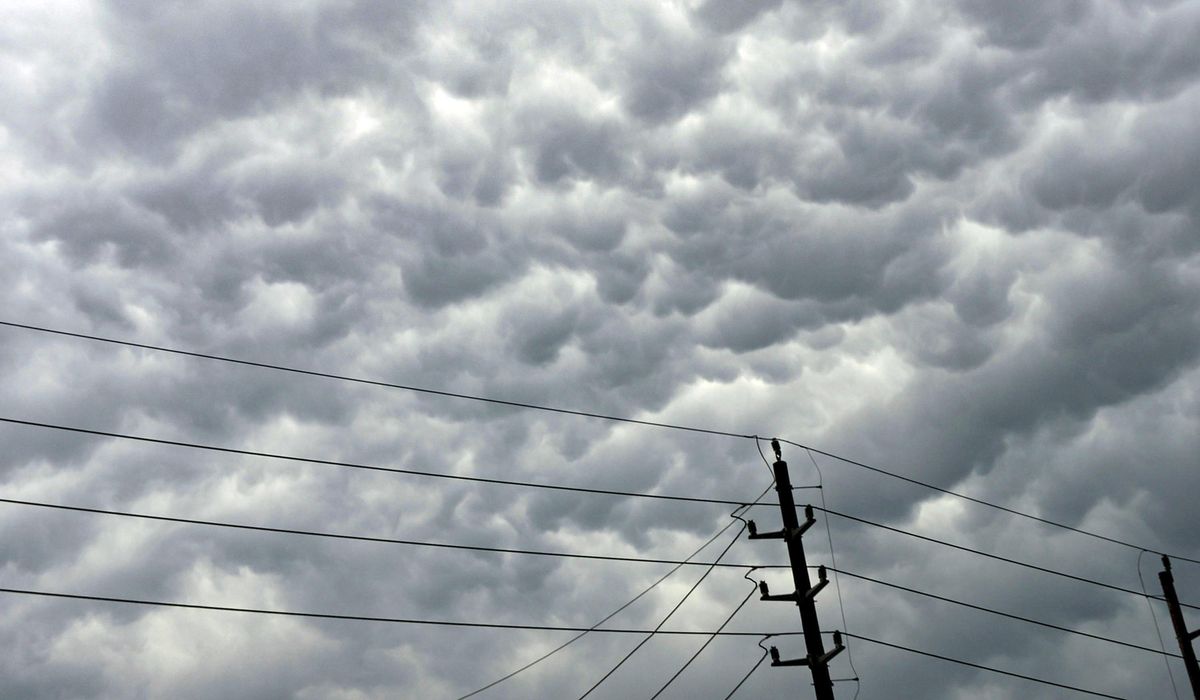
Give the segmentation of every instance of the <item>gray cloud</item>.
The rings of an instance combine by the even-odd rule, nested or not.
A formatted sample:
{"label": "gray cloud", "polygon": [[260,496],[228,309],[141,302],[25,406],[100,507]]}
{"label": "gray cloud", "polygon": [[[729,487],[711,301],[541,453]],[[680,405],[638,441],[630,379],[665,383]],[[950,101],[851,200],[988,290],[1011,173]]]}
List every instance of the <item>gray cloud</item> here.
{"label": "gray cloud", "polygon": [[[1187,3],[723,3],[565,5],[558,3],[368,5],[314,0],[285,8],[218,4],[14,5],[0,34],[1,271],[7,319],[407,384],[802,441],[1053,519],[1194,557],[1200,322],[1196,5]],[[597,488],[746,499],[770,480],[752,442],[545,414],[0,328],[0,391],[10,417],[382,465]],[[649,585],[666,567],[445,551],[133,521],[9,505],[1,507],[0,571],[9,587],[384,616],[587,626]],[[725,508],[460,483],[141,445],[6,424],[0,477],[5,497],[324,531],[497,546],[674,558],[688,553],[728,521]],[[533,659],[564,639],[551,634],[264,618],[5,596],[0,603],[0,695],[18,697],[457,697]],[[842,579],[849,630],[1116,695],[1154,698],[1169,693],[1161,659]],[[1157,646],[1143,601],[831,519],[839,567],[1096,633]],[[1137,553],[958,502],[820,456],[829,507],[1122,586],[1137,587]],[[854,643],[862,696],[1057,698],[1056,690]],[[593,635],[492,691],[489,697],[571,697],[595,681],[636,642],[628,637]],[[719,640],[671,688],[677,698],[727,692],[760,653],[748,640]],[[607,697],[647,694],[693,651],[695,640],[655,640],[601,688]],[[670,626],[714,627],[749,588],[740,571],[717,570]],[[687,569],[613,621],[652,627],[701,572]],[[746,698],[794,693],[804,676],[762,668],[742,690]],[[796,629],[797,621],[753,600],[733,624],[740,629]],[[731,561],[780,563],[778,543],[738,542]],[[820,478],[806,454],[787,447],[795,483],[810,486]],[[806,541],[813,563],[830,563],[823,521]],[[823,627],[843,627],[834,590],[819,598]],[[1180,590],[1200,591],[1200,574],[1180,562]]]}

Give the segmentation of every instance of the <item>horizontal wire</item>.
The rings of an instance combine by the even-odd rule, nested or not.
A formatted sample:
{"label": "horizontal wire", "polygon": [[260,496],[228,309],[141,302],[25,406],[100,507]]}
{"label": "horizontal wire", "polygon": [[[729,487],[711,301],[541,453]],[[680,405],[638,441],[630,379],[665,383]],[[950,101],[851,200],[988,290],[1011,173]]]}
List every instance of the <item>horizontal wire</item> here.
{"label": "horizontal wire", "polygon": [[[33,325],[0,320],[1,326],[105,343],[265,369],[453,398],[608,421],[743,439],[760,439],[756,436],[728,431],[582,411],[428,388],[298,368],[142,343]],[[1164,552],[1027,513],[896,473],[798,442],[781,438],[781,442],[881,474],[1047,525],[1134,549],[1145,549],[1160,554],[1166,554],[1177,560],[1200,565],[1200,559]],[[724,502],[730,505],[741,505],[740,503]]]}
{"label": "horizontal wire", "polygon": [[[1014,509],[1010,507],[988,501],[896,473],[801,443],[778,437],[780,442],[813,452],[839,461],[948,495],[1054,527],[1133,549],[1150,551],[1161,555],[1166,553],[1127,541],[1119,539]],[[1200,565],[1200,559],[1187,557],[1176,554],[1169,554],[1171,558]]]}
{"label": "horizontal wire", "polygon": [[843,632],[844,636],[900,650],[957,664],[981,670],[999,674],[1094,696],[1119,700],[1127,700],[1122,697],[1090,690],[1067,684],[996,668],[906,646],[880,640],[859,634]]}
{"label": "horizontal wire", "polygon": [[738,506],[750,505],[751,499],[741,501],[635,492],[538,483],[397,468],[297,456],[150,437],[5,417],[0,416],[0,422],[124,440],[245,456],[259,457],[346,468],[472,482],[613,496]]}
{"label": "horizontal wire", "polygon": [[463,399],[492,404],[616,422],[738,438],[749,439],[754,436],[744,434],[677,424],[644,420],[501,399],[483,396],[382,381],[241,359],[162,346],[141,343],[0,320],[0,325],[51,334],[216,361],[311,376],[452,398]]}
{"label": "horizontal wire", "polygon": [[[1103,582],[999,555],[986,552],[877,522],[813,505],[814,510],[819,510],[828,514],[863,524],[977,555],[1034,570],[1132,595],[1141,598],[1147,597],[1143,592]],[[1179,603],[1184,607],[1200,609],[1200,607]]]}
{"label": "horizontal wire", "polygon": [[1145,646],[1082,631],[1035,619],[1022,616],[978,605],[856,573],[827,566],[828,571],[835,571],[850,577],[948,603],[1030,624],[1036,625],[1059,631],[1144,651],[1163,656],[1182,658],[1180,655]]}
{"label": "horizontal wire", "polygon": [[0,497],[0,503],[28,506],[66,511],[114,516],[165,522],[282,534],[377,543],[497,553],[621,562],[696,566],[712,566],[726,568],[776,568],[784,565],[761,565],[683,560],[659,558],[592,554],[458,544],[345,534],[267,526],[262,526],[123,511],[57,504]]}
{"label": "horizontal wire", "polygon": [[[650,634],[650,630],[626,628],[596,628],[505,623],[491,623],[387,617],[275,610],[229,606],[224,606],[66,593],[3,587],[0,592],[19,595],[181,609],[270,615],[292,617],[434,626],[561,632],[577,632],[586,631],[616,634]],[[860,634],[843,633],[845,636],[987,671],[1097,696],[1122,700],[1119,696],[1113,696],[1031,676],[1020,674],[879,640]],[[740,637],[794,636],[802,633],[785,632],[781,633],[740,631],[713,631],[657,630],[657,634],[680,636],[717,636]]]}
{"label": "horizontal wire", "polygon": [[[131,605],[282,616],[293,617],[435,626],[563,632],[583,632],[626,634],[649,634],[652,630],[631,628],[598,628],[507,623],[491,623],[422,619],[292,611],[189,603],[67,593],[5,587],[0,589],[1,593],[53,598],[115,603]],[[744,637],[780,636],[802,634],[790,632],[775,633],[742,631],[722,631],[718,633],[712,631],[660,630],[656,634],[680,636],[707,636],[715,634],[719,636]]]}
{"label": "horizontal wire", "polygon": [[[97,514],[175,523],[274,533],[377,543],[486,552],[621,562],[753,569],[790,568],[789,565],[748,564],[665,559],[659,558],[585,554],[581,553],[479,546],[354,535],[214,521],[57,504],[0,497],[0,503],[19,505],[90,514]],[[872,583],[984,612],[1064,632],[1171,657],[1180,655],[1131,643],[993,609],[834,567],[827,567],[829,570]]]}

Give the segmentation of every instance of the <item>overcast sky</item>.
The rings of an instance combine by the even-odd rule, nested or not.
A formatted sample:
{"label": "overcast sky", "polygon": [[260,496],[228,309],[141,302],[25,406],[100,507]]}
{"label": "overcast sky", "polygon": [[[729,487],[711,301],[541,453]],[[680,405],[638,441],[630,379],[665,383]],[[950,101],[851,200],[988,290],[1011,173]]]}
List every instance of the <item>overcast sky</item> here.
{"label": "overcast sky", "polygon": [[[0,7],[0,319],[359,377],[797,441],[1051,519],[1179,555],[1200,558],[1200,3],[1187,0],[588,2],[218,2],[11,0]],[[1,327],[0,412],[5,417],[376,465],[505,479],[736,500],[754,497],[771,482],[753,441],[498,407]],[[666,566],[440,550],[209,528],[0,504],[1,587],[271,609],[483,622],[589,626],[670,569]],[[202,452],[6,424],[0,427],[0,497],[325,532],[586,553],[682,559],[728,522],[727,507],[482,485]],[[570,635],[270,617],[0,595],[0,696],[7,698],[456,698],[532,660]],[[1125,698],[1173,697],[1164,658],[842,578],[843,621],[833,586],[818,596],[821,625]],[[1157,649],[1147,601],[832,518],[837,564],[849,571]],[[1035,524],[817,455],[830,508],[1130,589],[1139,589],[1137,551]],[[862,677],[860,699],[1047,699],[1074,694],[858,641],[832,663],[834,678]],[[577,698],[639,640],[595,633],[479,698]],[[716,640],[662,697],[722,698],[761,655],[752,637]],[[650,697],[703,640],[655,637],[591,697]],[[751,588],[738,569],[711,574],[666,627],[714,630]],[[687,567],[610,624],[652,628],[702,573]],[[811,697],[806,669],[760,667],[736,698]],[[799,631],[794,607],[752,599],[728,629]],[[727,555],[737,563],[786,562],[782,542],[740,542]],[[824,518],[805,537],[812,564],[831,563]],[[1181,597],[1200,603],[1200,566],[1176,563]],[[796,485],[818,483],[807,453],[785,445]],[[774,638],[785,657],[803,655],[801,638]],[[1143,557],[1142,575],[1156,592],[1158,556]],[[774,593],[790,591],[786,571],[767,572]],[[753,517],[770,530],[779,513],[760,507]],[[837,698],[853,698],[855,683],[838,682]]]}

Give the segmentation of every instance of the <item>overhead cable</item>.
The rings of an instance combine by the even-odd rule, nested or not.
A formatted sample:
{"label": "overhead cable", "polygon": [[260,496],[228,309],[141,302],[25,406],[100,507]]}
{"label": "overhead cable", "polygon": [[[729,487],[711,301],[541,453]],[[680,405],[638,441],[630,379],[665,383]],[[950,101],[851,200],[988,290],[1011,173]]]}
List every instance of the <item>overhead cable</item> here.
{"label": "overhead cable", "polygon": [[[1057,570],[968,547],[870,520],[813,505],[814,509],[849,520],[958,550],[1037,571],[1088,584],[1136,596],[1140,598],[1147,597],[1144,593],[1136,590]],[[1197,609],[1200,607],[1180,603],[1181,606]],[[1148,597],[1157,599],[1154,595]]]}
{"label": "overhead cable", "polygon": [[[1,326],[160,352],[246,366],[446,397],[506,406],[609,421],[742,439],[757,439],[755,435],[672,423],[645,420],[476,395],[343,375],[174,348],[8,321],[0,320]],[[1073,526],[958,492],[795,441],[779,438],[782,442],[874,472],[1044,524],[1133,549],[1146,549],[1175,559],[1200,565],[1200,559],[1169,553]]]}
{"label": "overhead cable", "polygon": [[978,605],[928,592],[845,570],[838,570],[828,566],[828,571],[837,571],[849,577],[944,602],[1034,625],[1040,626],[1058,631],[1139,650],[1163,656],[1181,658],[1180,655],[1153,648],[1079,630]]}
{"label": "overhead cable", "polygon": [[[1050,526],[1090,537],[1136,550],[1152,551],[1161,555],[1166,553],[1140,545],[1028,513],[1006,506],[968,495],[913,478],[901,475],[891,471],[794,441],[778,438],[781,442],[825,456],[845,463],[945,494]],[[1171,558],[1200,564],[1200,559],[1186,557],[1170,553]]]}
{"label": "overhead cable", "polygon": [[297,456],[261,451],[250,450],[98,430],[0,416],[0,422],[145,443],[255,457],[266,458],[344,468],[490,484],[612,496],[739,506],[749,505],[750,501],[740,501],[636,492],[550,484],[434,472]]}
{"label": "overhead cable", "polygon": [[[666,623],[716,567],[709,567],[666,615],[662,618],[653,631],[648,634],[607,672],[586,691],[577,700],[583,700],[602,684],[651,639]],[[743,522],[734,536],[717,557],[715,561],[719,562],[738,540],[748,524],[738,516],[738,512],[746,509],[760,501],[775,485],[774,479],[757,497],[752,504],[740,507],[731,512],[730,516]]]}
{"label": "overhead cable", "polygon": [[[709,637],[669,679],[651,696],[650,700],[656,700],[699,656],[717,636],[715,635]],[[717,629],[718,632],[722,631],[728,624],[742,609],[754,594],[758,592],[758,587],[753,585],[751,589],[743,599]]]}
{"label": "overhead cable", "polygon": [[[19,595],[156,607],[308,618],[432,626],[559,632],[587,632],[621,634],[649,634],[651,630],[640,628],[594,628],[575,626],[557,626],[528,624],[475,622],[308,612],[188,603],[106,596],[77,594],[39,590],[2,587],[0,592]],[[781,636],[788,633],[770,633],[758,631],[721,631],[718,636],[744,637]],[[678,636],[707,636],[714,633],[710,631],[670,630],[658,629],[655,634]]]}
{"label": "overhead cable", "polygon": [[[579,633],[562,644],[532,661],[501,677],[465,695],[461,696],[456,700],[464,700],[510,679],[562,650],[620,613],[647,594],[682,567],[684,563],[679,563],[635,596],[592,625],[588,630]],[[684,560],[686,562],[691,560],[734,525],[735,521],[731,520]]]}
{"label": "overhead cable", "polygon": [[591,554],[527,549],[495,547],[356,535],[206,520],[58,504],[0,497],[0,503],[29,506],[66,511],[184,524],[263,532],[376,543],[485,552],[605,561],[687,566],[712,566],[724,568],[773,568],[774,565],[758,565],[700,561],[645,557]]}
{"label": "overhead cable", "polygon": [[1069,690],[1089,695],[1117,700],[1127,700],[1122,697],[1036,677],[971,662],[880,640],[859,634],[842,633],[863,641],[953,663],[977,669],[1063,689]]}
{"label": "overhead cable", "polygon": [[209,360],[297,374],[324,378],[445,397],[468,400],[492,404],[616,422],[738,438],[751,438],[751,435],[663,422],[658,422],[516,401],[410,385],[336,374],[269,363],[253,361],[156,345],[146,344],[89,334],[79,333],[0,320],[0,325],[45,333]]}

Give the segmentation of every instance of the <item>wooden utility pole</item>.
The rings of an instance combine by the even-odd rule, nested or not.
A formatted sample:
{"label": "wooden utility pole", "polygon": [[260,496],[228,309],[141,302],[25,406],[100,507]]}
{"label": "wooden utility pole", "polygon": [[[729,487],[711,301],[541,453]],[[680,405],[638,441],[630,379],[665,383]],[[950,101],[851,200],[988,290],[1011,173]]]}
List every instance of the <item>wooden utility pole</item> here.
{"label": "wooden utility pole", "polygon": [[795,589],[793,594],[771,595],[765,581],[759,583],[762,600],[777,601],[794,601],[799,609],[807,657],[781,661],[777,647],[771,647],[772,666],[808,666],[811,672],[817,700],[834,700],[833,685],[827,663],[843,649],[840,632],[834,634],[835,649],[825,652],[815,604],[816,595],[828,582],[824,567],[819,568],[819,581],[815,587],[811,583],[801,536],[816,522],[811,506],[806,507],[804,524],[799,523],[787,463],[781,459],[781,450],[777,440],[771,440],[776,459],[773,469],[781,513],[783,530],[759,534],[754,521],[748,523],[750,539],[783,538],[787,546]]}
{"label": "wooden utility pole", "polygon": [[1160,582],[1183,658],[1185,666],[1196,700],[1200,700],[1200,668],[1192,643],[1195,638],[1200,635],[1200,630],[1189,632],[1182,611],[1174,585],[1174,581],[1170,561],[1167,556],[1162,556],[1164,570],[1158,574]]}

